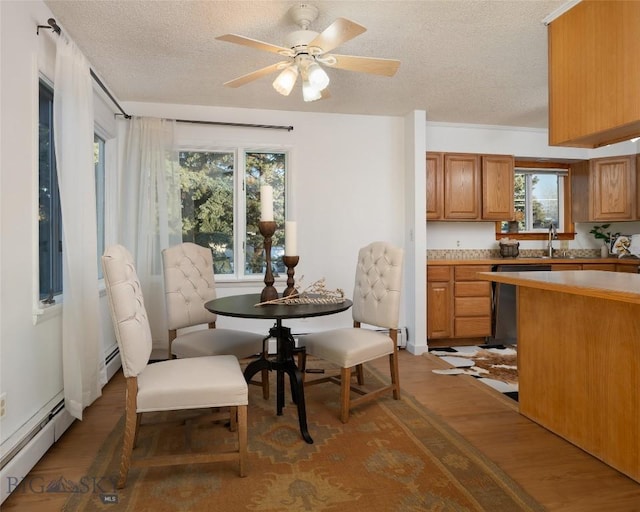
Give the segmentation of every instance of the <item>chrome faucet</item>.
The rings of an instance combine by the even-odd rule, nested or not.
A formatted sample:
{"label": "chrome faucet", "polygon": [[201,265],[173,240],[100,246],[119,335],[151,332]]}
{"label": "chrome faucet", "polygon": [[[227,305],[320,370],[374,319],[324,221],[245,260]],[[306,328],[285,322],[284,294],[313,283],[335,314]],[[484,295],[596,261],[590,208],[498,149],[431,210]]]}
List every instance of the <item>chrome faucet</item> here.
{"label": "chrome faucet", "polygon": [[554,250],[552,241],[558,238],[556,229],[553,223],[550,223],[548,235],[547,256],[551,258],[553,257],[553,254]]}

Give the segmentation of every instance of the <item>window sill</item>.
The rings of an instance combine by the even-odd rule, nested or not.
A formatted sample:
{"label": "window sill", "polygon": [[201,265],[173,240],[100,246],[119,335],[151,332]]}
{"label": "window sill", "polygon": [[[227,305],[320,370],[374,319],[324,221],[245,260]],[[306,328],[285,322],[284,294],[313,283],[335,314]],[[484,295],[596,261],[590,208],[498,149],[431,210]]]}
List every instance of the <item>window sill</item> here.
{"label": "window sill", "polygon": [[[507,238],[521,240],[548,240],[548,232],[495,232],[495,239],[500,240],[503,238]],[[567,233],[557,233],[557,238],[554,238],[554,240],[574,240],[576,233],[572,232]]]}
{"label": "window sill", "polygon": [[58,296],[55,304],[49,305],[44,305],[39,302],[33,311],[33,326],[44,322],[56,317],[61,316],[62,312],[62,297]]}

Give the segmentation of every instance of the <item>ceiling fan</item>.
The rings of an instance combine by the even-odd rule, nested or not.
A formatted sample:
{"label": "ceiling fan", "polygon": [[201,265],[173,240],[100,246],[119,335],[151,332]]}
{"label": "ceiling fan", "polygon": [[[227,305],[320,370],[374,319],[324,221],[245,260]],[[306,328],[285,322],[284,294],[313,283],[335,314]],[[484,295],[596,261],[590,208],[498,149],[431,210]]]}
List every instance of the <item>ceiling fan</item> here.
{"label": "ceiling fan", "polygon": [[322,66],[391,77],[395,74],[400,64],[398,60],[334,54],[328,53],[333,49],[365,32],[366,28],[345,18],[338,18],[321,33],[309,29],[310,24],[318,17],[318,9],[312,5],[301,3],[289,8],[289,15],[300,28],[287,36],[285,46],[279,46],[235,34],[228,34],[217,37],[216,39],[275,53],[287,59],[226,82],[225,86],[238,87],[274,72],[281,71],[273,83],[274,90],[287,97],[292,90],[300,74],[302,80],[303,101],[314,101],[328,96],[328,86],[330,79]]}

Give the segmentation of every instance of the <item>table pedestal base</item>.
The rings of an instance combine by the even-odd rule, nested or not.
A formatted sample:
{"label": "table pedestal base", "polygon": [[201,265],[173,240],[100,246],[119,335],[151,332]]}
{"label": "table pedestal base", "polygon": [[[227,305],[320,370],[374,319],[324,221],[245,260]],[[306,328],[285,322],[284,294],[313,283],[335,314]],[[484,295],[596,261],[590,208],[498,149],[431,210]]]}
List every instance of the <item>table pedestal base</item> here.
{"label": "table pedestal base", "polygon": [[276,384],[277,414],[281,416],[284,405],[284,379],[285,373],[289,376],[292,398],[297,407],[300,430],[303,438],[308,444],[313,444],[313,440],[309,434],[307,424],[302,374],[294,361],[295,341],[291,334],[290,328],[283,327],[281,320],[277,318],[275,326],[270,329],[270,337],[277,339],[277,354],[274,361],[263,356],[249,364],[243,373],[247,383],[257,373],[264,369],[276,371]]}

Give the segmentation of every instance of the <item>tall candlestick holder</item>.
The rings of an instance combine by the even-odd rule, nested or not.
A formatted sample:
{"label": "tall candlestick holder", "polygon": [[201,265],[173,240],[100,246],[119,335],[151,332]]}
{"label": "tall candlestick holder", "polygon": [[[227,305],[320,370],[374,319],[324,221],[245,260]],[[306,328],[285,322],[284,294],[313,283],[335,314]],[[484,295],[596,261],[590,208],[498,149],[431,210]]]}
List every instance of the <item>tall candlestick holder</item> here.
{"label": "tall candlestick holder", "polygon": [[264,280],[265,286],[261,293],[261,302],[273,300],[278,298],[278,293],[273,285],[274,281],[271,265],[271,259],[272,237],[276,229],[276,221],[259,221],[258,224],[259,230],[264,239],[264,245],[266,266],[266,270]]}
{"label": "tall candlestick holder", "polygon": [[294,294],[297,294],[297,291],[294,286],[295,283],[294,278],[294,267],[298,264],[299,260],[299,256],[291,256],[283,255],[283,262],[287,268],[287,287],[283,293],[283,297],[287,297]]}

